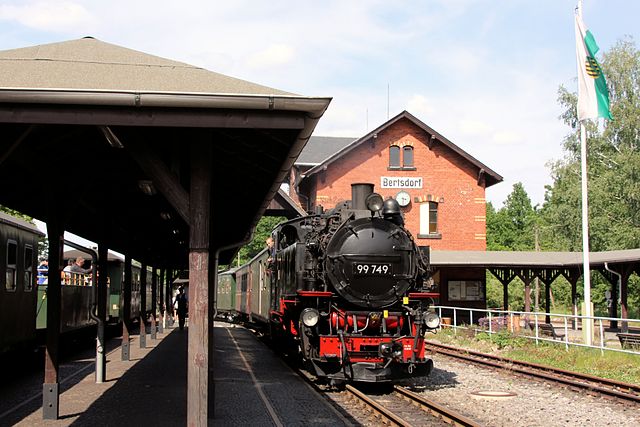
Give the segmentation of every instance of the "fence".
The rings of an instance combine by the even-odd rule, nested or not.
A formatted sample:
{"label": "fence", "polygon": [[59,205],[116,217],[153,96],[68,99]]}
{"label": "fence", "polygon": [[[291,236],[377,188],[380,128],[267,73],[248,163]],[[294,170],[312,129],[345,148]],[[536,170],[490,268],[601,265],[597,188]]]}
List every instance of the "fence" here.
{"label": "fence", "polygon": [[[434,306],[442,320],[440,328],[452,328],[455,334],[461,329],[470,329],[476,332],[485,332],[491,335],[505,330],[516,336],[534,340],[537,344],[542,341],[565,345],[566,350],[570,346],[595,348],[601,351],[613,351],[640,355],[640,347],[632,345],[630,349],[623,348],[616,330],[610,328],[611,322],[624,323],[633,327],[640,327],[640,319],[627,319],[593,316],[589,317],[577,315],[537,312],[527,312],[442,306]],[[591,345],[586,345],[582,331],[582,325],[589,321],[593,322],[594,338]],[[551,319],[551,323],[545,323],[547,317]],[[640,338],[640,333],[630,335]]]}

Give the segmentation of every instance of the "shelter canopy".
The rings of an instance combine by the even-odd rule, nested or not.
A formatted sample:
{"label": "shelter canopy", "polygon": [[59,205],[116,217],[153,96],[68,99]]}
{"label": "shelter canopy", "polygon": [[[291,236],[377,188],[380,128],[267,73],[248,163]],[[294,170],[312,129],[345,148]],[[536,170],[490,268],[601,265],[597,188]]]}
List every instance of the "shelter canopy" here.
{"label": "shelter canopy", "polygon": [[[245,239],[269,204],[329,103],[330,98],[301,96],[226,76],[203,69],[88,38],[0,52],[0,180],[0,203],[45,221],[58,216],[67,230],[149,263],[161,262],[168,266],[186,267],[189,237],[189,197],[191,160],[208,150],[212,151],[210,166],[214,181],[211,196],[211,238],[213,250],[229,246]],[[221,252],[221,262],[225,263],[234,255],[234,248]]]}

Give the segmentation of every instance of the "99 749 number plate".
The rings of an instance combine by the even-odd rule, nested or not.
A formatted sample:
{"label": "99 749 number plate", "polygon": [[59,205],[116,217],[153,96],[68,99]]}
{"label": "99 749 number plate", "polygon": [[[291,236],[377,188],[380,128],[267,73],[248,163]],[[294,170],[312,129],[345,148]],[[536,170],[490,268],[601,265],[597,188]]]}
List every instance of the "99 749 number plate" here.
{"label": "99 749 number plate", "polygon": [[392,268],[390,263],[361,263],[357,262],[353,264],[353,275],[387,276],[392,275]]}

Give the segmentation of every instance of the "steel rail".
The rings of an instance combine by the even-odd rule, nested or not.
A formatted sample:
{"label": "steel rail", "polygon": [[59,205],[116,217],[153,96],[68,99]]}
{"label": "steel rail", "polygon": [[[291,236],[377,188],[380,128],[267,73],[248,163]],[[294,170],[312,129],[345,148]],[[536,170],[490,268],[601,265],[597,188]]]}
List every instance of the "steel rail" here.
{"label": "steel rail", "polygon": [[427,343],[435,352],[449,356],[500,369],[519,373],[551,381],[621,399],[628,400],[640,403],[640,385],[631,384],[618,381],[551,367],[529,362],[521,361],[450,346],[432,342]]}
{"label": "steel rail", "polygon": [[482,425],[465,416],[452,411],[449,409],[439,404],[429,400],[403,387],[395,385],[393,390],[404,398],[416,403],[424,410],[428,412],[432,415],[441,419],[445,422],[454,426],[473,427],[478,427]]}
{"label": "steel rail", "polygon": [[370,398],[363,393],[358,390],[354,387],[350,385],[346,385],[346,391],[352,396],[353,396],[361,402],[363,402],[368,408],[372,409],[379,414],[383,416],[396,425],[401,426],[410,427],[413,425],[406,421],[374,400]]}

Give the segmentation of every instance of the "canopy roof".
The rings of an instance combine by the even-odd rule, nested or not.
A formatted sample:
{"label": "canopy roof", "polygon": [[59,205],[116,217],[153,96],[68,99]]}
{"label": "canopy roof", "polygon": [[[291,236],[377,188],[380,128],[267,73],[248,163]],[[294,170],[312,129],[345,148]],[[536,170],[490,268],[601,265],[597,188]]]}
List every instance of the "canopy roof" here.
{"label": "canopy roof", "polygon": [[212,150],[210,166],[214,182],[210,200],[212,217],[210,228],[212,249],[222,249],[220,263],[228,261],[236,251],[233,246],[245,239],[267,207],[330,102],[330,98],[299,96],[89,38],[0,52],[0,181],[0,203],[45,221],[58,217],[64,224],[64,229],[149,263],[161,262],[167,265],[186,266],[189,237],[189,196],[192,159]]}
{"label": "canopy roof", "polygon": [[[431,251],[430,260],[432,265],[436,267],[452,267],[457,266],[474,267],[524,267],[531,268],[535,267],[550,268],[582,267],[583,263],[582,252],[521,252],[499,251]],[[603,266],[605,262],[613,264],[620,263],[640,263],[640,249],[632,249],[628,250],[622,250],[590,253],[590,266]]]}

